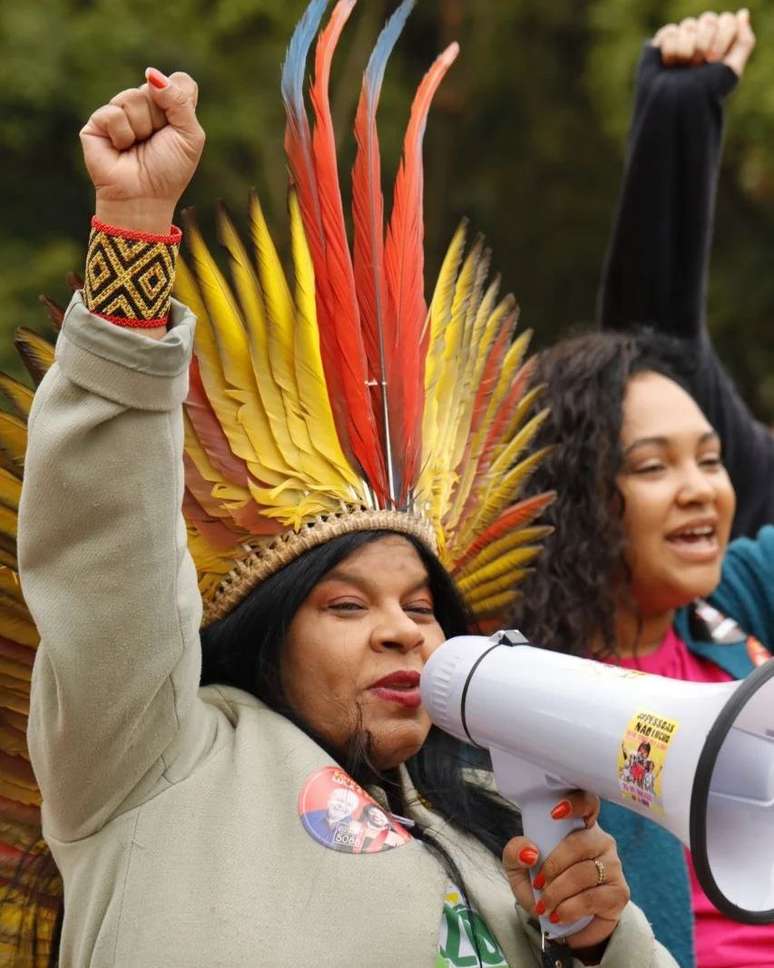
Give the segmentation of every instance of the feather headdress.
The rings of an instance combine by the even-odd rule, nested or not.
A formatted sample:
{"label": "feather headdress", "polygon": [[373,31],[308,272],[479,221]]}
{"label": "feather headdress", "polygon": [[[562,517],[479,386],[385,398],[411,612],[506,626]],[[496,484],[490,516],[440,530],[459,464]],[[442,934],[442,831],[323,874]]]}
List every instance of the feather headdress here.
{"label": "feather headdress", "polygon": [[[312,546],[351,530],[384,529],[415,535],[439,555],[462,591],[474,616],[493,621],[507,610],[548,529],[533,523],[553,495],[517,500],[522,483],[543,456],[529,447],[545,414],[534,408],[538,390],[528,389],[531,366],[525,359],[529,333],[513,339],[518,313],[512,296],[499,297],[499,280],[488,281],[490,255],[480,239],[466,250],[466,225],[459,227],[446,254],[428,307],[424,289],[422,140],[433,94],[458,54],[456,43],[442,52],[419,85],[410,113],[389,221],[385,223],[376,114],[386,63],[415,0],[402,1],[380,35],[364,75],[355,121],[357,152],[352,177],[353,245],[348,241],[328,93],[332,54],[356,0],[338,0],[317,41],[309,96],[313,118],[311,125],[304,97],[306,62],[329,0],[312,0],[292,37],[281,76],[287,118],[285,141],[291,176],[289,210],[293,277],[287,277],[256,196],[250,202],[251,251],[244,245],[225,211],[219,213],[220,240],[228,256],[230,281],[223,275],[192,221],[188,227],[188,261],[178,262],[176,293],[199,317],[185,413],[185,512],[207,623],[229,612],[256,584]],[[14,881],[12,902],[0,911],[0,960],[19,966],[45,966],[61,884],[54,873],[49,884],[17,869],[33,842],[41,847],[39,796],[25,744],[31,665],[39,636],[19,590],[16,526],[32,391],[0,373],[9,412],[0,412],[0,885]],[[53,347],[31,331],[19,330],[16,345],[36,385],[53,361]],[[57,327],[64,314],[47,299],[48,312]]]}
{"label": "feather headdress", "polygon": [[227,614],[254,585],[310,547],[347,531],[375,528],[412,533],[424,541],[459,580],[473,613],[480,618],[503,612],[515,596],[515,580],[536,553],[540,531],[524,529],[551,499],[547,494],[517,504],[520,485],[542,455],[521,458],[544,416],[528,417],[534,397],[524,394],[531,366],[524,361],[528,335],[512,341],[517,315],[513,297],[498,298],[498,281],[488,283],[489,254],[479,240],[465,252],[465,225],[455,233],[429,306],[425,303],[422,140],[433,95],[459,52],[455,43],[442,52],[420,83],[412,106],[393,194],[392,214],[385,226],[376,113],[387,61],[415,0],[401,2],[381,33],[364,74],[355,120],[356,157],[352,177],[353,246],[349,246],[328,92],[333,53],[356,0],[339,0],[317,39],[309,94],[311,122],[303,92],[307,60],[328,0],[312,0],[291,39],[282,73],[282,94],[287,118],[285,141],[291,176],[289,210],[293,279],[286,278],[257,198],[251,200],[250,219],[253,253],[248,253],[225,212],[219,213],[220,237],[230,264],[231,283],[222,275],[193,223],[188,226],[189,262],[178,270],[177,293],[199,316],[191,392],[186,408],[186,505],[192,551],[199,564],[206,623]]}

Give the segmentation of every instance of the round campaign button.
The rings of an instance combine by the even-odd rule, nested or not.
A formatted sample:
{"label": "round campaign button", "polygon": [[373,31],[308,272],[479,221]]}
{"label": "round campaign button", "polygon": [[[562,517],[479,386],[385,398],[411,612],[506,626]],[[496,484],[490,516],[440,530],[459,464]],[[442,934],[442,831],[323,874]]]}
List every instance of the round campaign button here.
{"label": "round campaign button", "polygon": [[330,849],[352,854],[373,853],[389,850],[409,842],[411,838],[407,831],[362,788],[339,767],[326,767],[314,773],[306,782],[299,796],[299,815],[305,829],[317,842]]}

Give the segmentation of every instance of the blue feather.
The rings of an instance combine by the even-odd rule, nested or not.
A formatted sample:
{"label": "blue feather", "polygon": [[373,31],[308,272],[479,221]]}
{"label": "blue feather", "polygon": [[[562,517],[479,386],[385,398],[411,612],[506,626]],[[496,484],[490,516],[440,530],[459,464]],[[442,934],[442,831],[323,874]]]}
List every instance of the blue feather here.
{"label": "blue feather", "polygon": [[324,13],[328,5],[328,0],[311,0],[304,14],[296,26],[287,49],[282,69],[281,90],[283,99],[289,112],[298,117],[305,112],[303,94],[303,84],[308,52],[319,28]]}
{"label": "blue feather", "polygon": [[384,77],[387,62],[396,43],[417,0],[403,0],[399,7],[395,10],[385,25],[380,34],[367,66],[364,79],[368,95],[368,107],[369,115],[373,115],[380,93]]}

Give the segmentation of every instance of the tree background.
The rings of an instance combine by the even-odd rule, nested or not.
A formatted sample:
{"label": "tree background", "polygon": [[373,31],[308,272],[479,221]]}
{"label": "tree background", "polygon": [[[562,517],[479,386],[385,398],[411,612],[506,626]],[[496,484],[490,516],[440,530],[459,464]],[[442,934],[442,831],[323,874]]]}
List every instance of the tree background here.
{"label": "tree background", "polygon": [[[412,92],[436,52],[453,38],[461,41],[463,51],[437,96],[425,139],[427,278],[431,280],[458,219],[466,214],[494,247],[494,264],[521,303],[523,324],[535,328],[538,347],[570,329],[593,322],[597,285],[622,169],[635,66],[643,40],[665,22],[700,13],[703,8],[683,0],[420,0],[390,63],[379,116],[385,174],[394,172]],[[66,301],[65,272],[81,267],[93,197],[81,161],[77,132],[93,109],[121,89],[141,83],[145,66],[187,70],[201,83],[200,117],[209,136],[204,159],[183,203],[195,206],[206,235],[212,241],[214,202],[222,198],[241,223],[249,187],[256,186],[280,242],[284,237],[286,172],[282,148],[283,117],[279,95],[279,70],[285,46],[305,0],[42,0],[32,3],[10,0],[0,6],[0,175],[4,188],[0,234],[0,367],[18,372],[10,338],[18,324],[48,332],[37,295],[42,292]],[[709,317],[716,344],[751,406],[761,418],[774,423],[774,270],[774,161],[769,150],[774,134],[774,9],[763,0],[751,0],[750,9],[759,44],[737,93],[731,96],[712,265]],[[337,52],[332,90],[345,173],[352,157],[351,123],[362,70],[380,26],[398,0],[361,0]]]}

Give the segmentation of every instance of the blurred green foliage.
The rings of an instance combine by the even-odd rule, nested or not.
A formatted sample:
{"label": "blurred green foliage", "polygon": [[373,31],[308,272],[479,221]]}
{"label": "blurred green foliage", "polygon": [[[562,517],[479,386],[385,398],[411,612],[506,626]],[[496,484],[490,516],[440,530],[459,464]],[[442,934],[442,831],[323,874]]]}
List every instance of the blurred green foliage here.
{"label": "blurred green foliage", "polygon": [[[664,22],[702,11],[696,4],[675,0],[420,0],[388,69],[379,116],[386,172],[394,172],[412,91],[437,50],[454,38],[462,42],[462,54],[436,99],[426,138],[426,209],[429,280],[460,216],[467,215],[493,246],[495,266],[520,299],[523,323],[536,329],[538,345],[545,345],[570,326],[592,322],[600,268],[620,180],[635,66],[643,40]],[[65,272],[80,267],[93,199],[81,162],[77,132],[92,110],[123,88],[138,84],[148,63],[168,72],[184,68],[201,83],[200,117],[209,137],[204,160],[183,202],[196,206],[206,234],[211,240],[214,202],[222,198],[240,220],[250,186],[257,187],[279,239],[283,240],[286,173],[283,154],[279,70],[285,46],[305,0],[45,0],[30,4],[9,0],[0,6],[0,173],[4,187],[0,241],[0,367],[15,368],[10,336],[19,324],[47,330],[36,296],[42,291],[66,301]],[[709,315],[718,344],[749,402],[764,419],[774,421],[774,273],[769,268],[774,232],[774,163],[767,152],[774,130],[774,8],[763,0],[749,4],[760,47],[731,103],[714,250]],[[332,88],[345,171],[353,158],[350,125],[362,70],[375,37],[394,0],[361,0],[337,54]]]}

